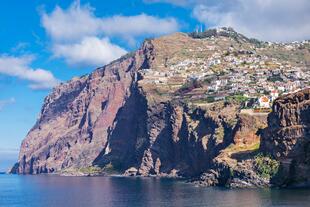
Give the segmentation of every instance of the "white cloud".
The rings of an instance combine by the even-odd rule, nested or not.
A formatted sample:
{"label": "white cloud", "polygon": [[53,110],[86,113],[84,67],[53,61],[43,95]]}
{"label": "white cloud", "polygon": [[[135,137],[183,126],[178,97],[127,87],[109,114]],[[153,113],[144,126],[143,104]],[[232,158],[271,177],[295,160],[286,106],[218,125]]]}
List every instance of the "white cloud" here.
{"label": "white cloud", "polygon": [[161,2],[165,3],[169,3],[182,6],[187,4],[187,1],[185,0],[144,0],[144,2],[149,3],[161,3]]}
{"label": "white cloud", "polygon": [[173,18],[160,18],[143,14],[135,16],[114,16],[110,18],[102,19],[102,24],[101,26],[102,32],[108,35],[114,35],[134,37],[142,35],[161,35],[170,33],[178,31],[179,27],[178,22]]}
{"label": "white cloud", "polygon": [[205,0],[144,0],[144,2],[149,3],[168,3],[173,4],[179,6],[186,6],[194,4],[203,3],[207,1]]}
{"label": "white cloud", "polygon": [[[57,7],[50,13],[43,12],[41,20],[44,28],[52,40],[52,47],[55,54],[53,56],[65,58],[65,62],[76,65],[78,64],[89,65],[96,65],[108,62],[118,57],[115,55],[123,54],[125,50],[109,41],[109,39],[117,37],[125,41],[130,45],[134,44],[136,38],[147,36],[153,36],[166,34],[174,32],[179,29],[179,25],[176,19],[172,18],[161,18],[144,14],[132,16],[127,16],[117,15],[109,17],[99,17],[95,16],[93,8],[88,5],[80,5],[75,1],[69,8],[65,9]],[[75,51],[70,51],[70,49],[78,49],[79,47],[83,51],[88,51],[80,55]],[[90,45],[94,49],[90,50]],[[65,52],[71,53],[66,55]],[[100,61],[100,54],[102,56]]]}
{"label": "white cloud", "polygon": [[94,9],[88,5],[84,6],[80,6],[78,3],[74,2],[69,8],[65,10],[57,6],[50,14],[43,12],[42,17],[42,25],[50,36],[55,40],[65,40],[70,41],[83,38],[87,36],[105,35],[110,36],[121,36],[136,37],[142,35],[160,35],[178,31],[179,25],[176,19],[172,18],[161,18],[144,14],[132,16],[127,16],[117,15],[110,17],[101,18],[94,15]]}
{"label": "white cloud", "polygon": [[85,37],[82,41],[78,43],[68,44],[55,44],[53,48],[54,56],[56,57],[60,57],[64,58],[69,65],[104,65],[121,56],[127,52],[120,47],[111,43],[108,38],[100,39],[96,37]]}
{"label": "white cloud", "polygon": [[222,2],[228,2],[223,0],[216,6],[202,5],[196,5],[193,11],[193,16],[197,18],[200,21],[208,25],[216,27],[223,26],[229,26],[234,28],[238,31],[248,36],[264,40],[275,41],[292,41],[297,40],[310,39],[310,0],[234,0],[230,1],[229,6]]}
{"label": "white cloud", "polygon": [[310,39],[310,0],[145,0],[143,1],[151,3],[162,2],[168,3],[180,6],[186,7],[193,9],[192,16],[209,27],[218,27],[227,26],[235,28],[238,31],[250,37],[254,37],[262,40],[275,41],[292,41],[297,40]]}
{"label": "white cloud", "polygon": [[78,40],[86,36],[97,35],[99,32],[101,22],[100,19],[95,17],[93,13],[93,9],[88,6],[81,7],[75,2],[66,10],[64,10],[58,6],[49,14],[45,12],[42,13],[41,21],[43,26],[52,39],[58,41],[73,41]]}
{"label": "white cloud", "polygon": [[[0,112],[5,106],[13,104],[16,102],[15,99],[16,98],[9,98],[11,99],[4,100],[0,100]],[[1,148],[0,150],[1,152]]]}
{"label": "white cloud", "polygon": [[51,88],[55,86],[60,82],[56,79],[51,72],[40,68],[34,69],[29,66],[35,57],[31,56],[23,56],[17,57],[4,55],[0,55],[0,74],[16,77],[20,79],[29,81],[29,87],[33,89],[47,89]]}

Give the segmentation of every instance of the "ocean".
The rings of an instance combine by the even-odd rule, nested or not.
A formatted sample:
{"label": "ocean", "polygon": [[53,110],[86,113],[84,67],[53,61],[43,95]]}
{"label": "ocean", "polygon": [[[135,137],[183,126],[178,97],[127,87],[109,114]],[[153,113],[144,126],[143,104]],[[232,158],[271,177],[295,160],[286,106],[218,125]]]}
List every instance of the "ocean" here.
{"label": "ocean", "polygon": [[280,207],[300,206],[301,207],[310,206],[310,189],[234,189],[197,187],[187,183],[170,179],[148,178],[108,177],[65,177],[48,175],[34,176],[0,175],[0,207],[85,207],[138,207],[142,206],[155,207],[180,207],[184,206],[193,207],[207,206],[214,207]]}

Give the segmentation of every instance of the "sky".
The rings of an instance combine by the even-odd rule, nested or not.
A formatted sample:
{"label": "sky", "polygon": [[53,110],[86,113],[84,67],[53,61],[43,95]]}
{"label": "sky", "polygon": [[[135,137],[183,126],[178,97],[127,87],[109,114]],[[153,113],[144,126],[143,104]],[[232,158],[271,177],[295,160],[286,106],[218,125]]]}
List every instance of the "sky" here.
{"label": "sky", "polygon": [[231,26],[237,31],[248,36],[268,41],[287,42],[306,39],[310,39],[310,0],[133,0],[129,1],[123,0],[34,0],[25,2],[17,0],[3,0],[0,4],[0,127],[0,171],[5,171],[17,161],[20,144],[36,121],[45,96],[49,94],[53,87],[74,77],[89,73],[96,68],[100,67],[129,52],[137,49],[145,38],[157,37],[179,31],[184,32],[194,31],[198,27],[209,28],[227,26]]}

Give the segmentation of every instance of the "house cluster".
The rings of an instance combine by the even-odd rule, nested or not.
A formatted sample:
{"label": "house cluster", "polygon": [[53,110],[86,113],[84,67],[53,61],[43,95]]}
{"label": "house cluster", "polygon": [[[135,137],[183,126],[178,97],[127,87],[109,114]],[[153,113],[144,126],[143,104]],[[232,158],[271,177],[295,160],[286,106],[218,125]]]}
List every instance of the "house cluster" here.
{"label": "house cluster", "polygon": [[[279,95],[296,91],[309,86],[310,82],[310,71],[306,68],[293,66],[287,61],[280,61],[275,58],[260,54],[257,48],[251,48],[248,50],[238,50],[230,46],[227,50],[220,50],[214,51],[209,55],[197,57],[198,56],[190,56],[171,63],[162,68],[150,69],[143,69],[141,72],[144,83],[154,85],[159,88],[167,88],[168,93],[173,93],[188,83],[194,80],[199,82],[202,87],[183,95],[187,95],[192,98],[203,99],[218,101],[237,94],[242,96],[247,99],[256,100],[252,107],[259,108],[269,108],[273,102]],[[286,49],[295,49],[302,46],[302,43],[286,45],[292,47],[283,47]]]}
{"label": "house cluster", "polygon": [[225,96],[229,96],[235,94],[243,94],[244,97],[257,100],[257,104],[252,106],[264,108],[270,107],[272,102],[281,94],[290,93],[309,86],[310,72],[307,68],[295,67],[286,62],[280,62],[273,58],[269,58],[265,56],[256,55],[254,52],[242,53],[247,55],[227,55],[220,59],[215,59],[210,61],[209,68],[212,71],[214,65],[220,64],[219,68],[223,68],[219,72],[213,71],[213,73],[203,77],[207,80],[212,80],[207,83],[207,95],[214,97],[214,100],[222,99]]}

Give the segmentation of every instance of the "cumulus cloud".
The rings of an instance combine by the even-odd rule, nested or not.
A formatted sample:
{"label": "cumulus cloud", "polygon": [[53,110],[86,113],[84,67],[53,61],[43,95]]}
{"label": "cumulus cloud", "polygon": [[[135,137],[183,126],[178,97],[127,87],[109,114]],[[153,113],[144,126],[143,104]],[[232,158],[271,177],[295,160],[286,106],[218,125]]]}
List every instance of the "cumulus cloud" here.
{"label": "cumulus cloud", "polygon": [[142,35],[161,35],[171,33],[179,30],[179,25],[176,19],[172,18],[160,18],[143,14],[133,16],[115,16],[108,18],[102,20],[102,24],[101,28],[103,33],[110,36],[114,35],[134,37]]}
{"label": "cumulus cloud", "polygon": [[2,74],[18,78],[20,79],[29,81],[29,87],[33,89],[47,89],[51,88],[55,86],[60,82],[56,79],[51,72],[40,68],[34,69],[30,67],[30,65],[34,59],[34,57],[32,56],[24,56],[16,57],[14,56],[0,55],[0,74]]}
{"label": "cumulus cloud", "polygon": [[[144,0],[144,2],[149,3],[168,3],[173,4],[179,6],[187,6],[200,3],[204,3],[207,1],[205,0]],[[207,2],[213,1],[215,0],[210,0]]]}
{"label": "cumulus cloud", "polygon": [[106,64],[115,59],[125,54],[127,51],[118,46],[111,43],[108,38],[100,39],[96,37],[86,37],[78,43],[66,44],[55,44],[53,48],[54,56],[56,57],[60,57],[64,58],[69,65],[76,65],[74,64],[83,65],[102,65]]}
{"label": "cumulus cloud", "polygon": [[144,14],[132,16],[127,16],[117,15],[110,17],[103,18],[97,17],[93,14],[94,9],[89,6],[79,6],[75,1],[69,8],[65,10],[57,6],[50,14],[46,13],[42,13],[42,23],[48,34],[55,40],[62,40],[71,41],[84,38],[86,36],[102,35],[113,36],[125,36],[136,37],[142,35],[161,35],[177,31],[179,29],[179,25],[176,19],[172,18],[161,18]]}
{"label": "cumulus cloud", "polygon": [[308,39],[310,38],[310,1],[306,0],[297,0],[293,1],[289,0],[233,0],[234,4],[228,7],[224,4],[220,4],[216,6],[200,5],[195,6],[192,15],[202,22],[213,27],[228,26],[235,28],[238,31],[248,36],[257,38],[262,40],[275,41],[290,41]]}
{"label": "cumulus cloud", "polygon": [[200,21],[212,26],[230,26],[242,33],[249,36],[264,40],[277,41],[292,41],[297,40],[310,39],[310,1],[306,0],[259,0],[233,0],[234,4],[233,6],[228,7],[223,4],[219,4],[218,6],[198,5],[193,9],[193,15]]}
{"label": "cumulus cloud", "polygon": [[144,0],[144,2],[149,3],[161,3],[161,2],[165,3],[169,3],[181,6],[187,5],[187,0]]}
{"label": "cumulus cloud", "polygon": [[4,100],[0,100],[0,112],[5,106],[10,105],[15,103],[15,98],[9,98],[11,99]]}
{"label": "cumulus cloud", "polygon": [[178,1],[174,0],[144,0],[148,2],[164,2],[176,5],[188,7],[192,9],[192,16],[209,27],[216,27],[227,26],[235,28],[238,31],[250,37],[254,37],[262,40],[273,41],[292,41],[297,40],[310,39],[310,0],[182,0]]}
{"label": "cumulus cloud", "polygon": [[[65,9],[61,8],[58,6],[50,13],[43,12],[41,20],[44,28],[52,40],[54,55],[57,57],[63,57],[67,63],[74,64],[96,65],[101,64],[106,64],[125,52],[125,50],[119,46],[112,43],[109,39],[117,37],[128,42],[130,44],[134,42],[136,38],[140,37],[161,35],[173,32],[179,30],[179,25],[176,19],[172,18],[161,18],[145,14],[141,14],[133,16],[127,16],[117,15],[109,17],[99,17],[95,16],[93,8],[88,5],[81,5],[77,2],[74,2],[69,8]],[[68,49],[77,49],[79,48],[83,50],[83,54],[79,55],[75,51],[71,51]],[[68,52],[71,54],[64,54],[64,52]],[[90,45],[94,49],[90,50]]]}
{"label": "cumulus cloud", "polygon": [[60,41],[66,40],[67,41],[73,41],[78,40],[86,36],[95,35],[99,34],[100,23],[100,19],[95,17],[93,13],[93,9],[89,6],[80,7],[80,5],[75,1],[66,11],[58,6],[50,13],[43,12],[41,18],[42,24],[44,28],[53,40]]}
{"label": "cumulus cloud", "polygon": [[198,5],[202,5],[215,6],[223,3],[227,5],[232,5],[234,0],[144,0],[145,3],[162,3],[173,4],[173,5],[182,7],[187,8],[192,8]]}

